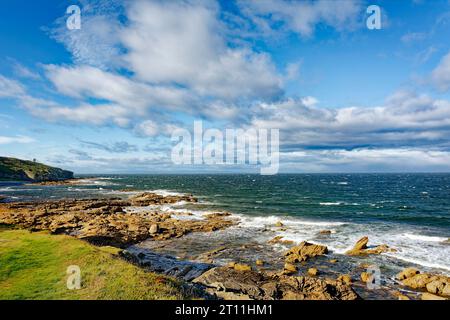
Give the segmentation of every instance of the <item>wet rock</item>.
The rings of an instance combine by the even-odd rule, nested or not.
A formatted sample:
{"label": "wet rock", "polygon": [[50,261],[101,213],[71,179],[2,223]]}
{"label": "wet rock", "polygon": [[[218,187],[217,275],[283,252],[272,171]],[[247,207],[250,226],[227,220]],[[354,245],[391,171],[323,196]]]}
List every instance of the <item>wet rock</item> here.
{"label": "wet rock", "polygon": [[268,275],[263,273],[251,271],[240,272],[230,268],[222,267],[217,267],[207,271],[199,277],[193,280],[193,282],[204,286],[212,290],[219,296],[228,293],[238,294],[240,296],[246,296],[251,299],[265,300],[282,299],[315,300],[351,300],[358,299],[357,294],[353,291],[351,287],[338,282],[327,282],[321,279],[305,277],[296,277],[281,275]]}
{"label": "wet rock", "polygon": [[334,264],[338,262],[338,260],[336,259],[332,259],[330,260],[329,261],[329,262]]}
{"label": "wet rock", "polygon": [[165,196],[153,193],[143,193],[138,195],[137,195],[130,198],[131,204],[134,206],[148,206],[158,204],[171,204],[182,201],[189,202],[197,202],[197,199],[191,195]]}
{"label": "wet rock", "polygon": [[233,269],[237,271],[251,271],[252,269],[252,267],[246,264],[242,264],[236,263],[235,265],[234,263]]}
{"label": "wet rock", "polygon": [[267,242],[270,244],[277,244],[290,245],[294,244],[294,242],[290,240],[283,240],[283,237],[281,236],[277,236]]}
{"label": "wet rock", "polygon": [[264,265],[264,261],[260,260],[256,260],[256,262],[255,262],[257,266],[263,266]]}
{"label": "wet rock", "polygon": [[330,230],[321,230],[320,229],[319,234],[324,235],[328,235],[332,234],[332,231]]}
{"label": "wet rock", "polygon": [[352,279],[350,275],[346,274],[342,275],[340,275],[337,279],[337,281],[340,281],[344,283],[345,284],[350,285],[352,283]]}
{"label": "wet rock", "polygon": [[411,299],[407,296],[401,293],[401,292],[396,291],[392,293],[394,294],[393,295],[399,300],[409,300]]}
{"label": "wet rock", "polygon": [[149,201],[153,203],[171,203],[176,200],[184,197],[173,197],[168,198],[146,194],[131,201],[114,198],[106,199],[66,200],[35,202],[23,202],[0,204],[0,223],[11,225],[16,225],[23,228],[33,230],[48,230],[54,233],[64,233],[84,239],[98,245],[109,245],[122,247],[142,241],[150,237],[155,240],[165,240],[182,236],[194,232],[210,232],[223,229],[236,224],[235,220],[227,218],[227,214],[211,214],[200,220],[179,220],[174,218],[169,214],[161,212],[125,212],[124,208],[136,203],[145,204]]}
{"label": "wet rock", "polygon": [[297,272],[298,270],[297,266],[296,266],[293,264],[289,263],[285,263],[284,267],[284,271],[288,272],[286,273],[288,274],[292,274]]}
{"label": "wet rock", "polygon": [[179,260],[175,257],[168,255],[159,254],[151,251],[133,247],[131,247],[123,251],[122,256],[131,261],[151,271],[175,277],[187,281],[191,281],[213,267],[213,265],[204,263],[197,263]]}
{"label": "wet rock", "polygon": [[285,225],[280,221],[278,221],[275,225],[275,227],[282,227]]}
{"label": "wet rock", "polygon": [[360,276],[362,282],[366,283],[374,281],[373,280],[373,275],[369,273],[366,272],[362,272]]}
{"label": "wet rock", "polygon": [[364,237],[357,241],[357,242],[352,249],[346,252],[347,255],[355,256],[373,254],[379,254],[387,252],[393,252],[397,250],[388,247],[387,245],[383,244],[376,247],[370,250],[367,246],[369,240],[368,237]]}
{"label": "wet rock", "polygon": [[285,260],[289,263],[293,263],[305,261],[310,258],[326,254],[328,251],[327,247],[325,246],[313,244],[306,242],[302,242],[301,244],[292,248],[285,253]]}

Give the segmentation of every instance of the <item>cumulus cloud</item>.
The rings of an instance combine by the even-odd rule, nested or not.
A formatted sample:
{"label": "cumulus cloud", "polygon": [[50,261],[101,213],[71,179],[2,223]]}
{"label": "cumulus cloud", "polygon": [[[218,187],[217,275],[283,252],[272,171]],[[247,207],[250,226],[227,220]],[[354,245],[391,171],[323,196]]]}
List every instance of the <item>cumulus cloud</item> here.
{"label": "cumulus cloud", "polygon": [[47,76],[60,93],[78,99],[84,99],[93,98],[107,100],[128,109],[130,114],[144,115],[147,108],[153,107],[164,108],[168,109],[181,108],[192,102],[193,98],[186,90],[179,88],[150,85],[136,81],[115,73],[107,72],[91,66],[61,67],[53,65],[47,65],[46,70]]}
{"label": "cumulus cloud", "polygon": [[249,124],[254,127],[275,128],[282,129],[283,144],[287,147],[298,148],[356,148],[362,146],[382,147],[391,146],[435,146],[440,144],[449,145],[450,119],[450,102],[443,100],[436,100],[426,95],[419,95],[404,91],[399,91],[387,99],[384,105],[376,107],[350,107],[335,109],[317,107],[313,98],[301,99],[288,99],[281,102],[269,104],[265,103],[253,109],[254,113]]}
{"label": "cumulus cloud", "polygon": [[63,44],[72,55],[75,63],[80,64],[86,64],[100,68],[107,69],[121,66],[120,55],[122,49],[117,35],[122,27],[119,18],[123,12],[123,8],[120,1],[116,0],[100,0],[94,1],[84,0],[80,0],[82,11],[82,26],[80,30],[68,30],[66,26],[66,21],[69,16],[61,16],[55,23],[55,27],[46,29],[51,37]]}
{"label": "cumulus cloud", "polygon": [[433,71],[431,77],[433,83],[439,90],[444,91],[448,91],[450,88],[450,51],[447,55],[442,58],[439,64]]}
{"label": "cumulus cloud", "polygon": [[138,1],[129,6],[128,15],[129,23],[128,27],[122,30],[121,39],[127,52],[124,59],[139,79],[152,83],[179,84],[190,88],[202,96],[209,96],[232,99],[245,97],[270,98],[279,96],[282,92],[281,85],[281,78],[278,74],[268,55],[261,53],[256,53],[248,48],[231,48],[227,46],[223,31],[224,25],[220,23],[216,6],[207,6],[200,2],[162,2]]}

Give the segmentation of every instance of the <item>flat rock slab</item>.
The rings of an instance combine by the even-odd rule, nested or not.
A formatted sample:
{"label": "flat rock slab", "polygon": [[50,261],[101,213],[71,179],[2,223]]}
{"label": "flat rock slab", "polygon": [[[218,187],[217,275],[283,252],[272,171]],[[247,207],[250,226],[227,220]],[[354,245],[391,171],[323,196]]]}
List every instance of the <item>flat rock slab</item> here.
{"label": "flat rock slab", "polygon": [[151,271],[175,277],[187,281],[191,281],[200,276],[210,269],[214,267],[214,265],[203,263],[199,263],[177,259],[176,257],[157,253],[132,246],[123,252],[125,257],[132,260],[141,266]]}

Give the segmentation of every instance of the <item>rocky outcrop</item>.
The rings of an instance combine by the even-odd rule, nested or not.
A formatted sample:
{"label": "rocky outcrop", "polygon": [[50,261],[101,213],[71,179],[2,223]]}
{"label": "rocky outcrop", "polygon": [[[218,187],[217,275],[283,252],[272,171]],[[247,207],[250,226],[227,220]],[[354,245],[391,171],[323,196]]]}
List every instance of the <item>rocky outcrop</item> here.
{"label": "rocky outcrop", "polygon": [[252,271],[238,271],[233,268],[223,267],[217,267],[209,270],[192,281],[205,287],[207,292],[220,298],[233,299],[245,299],[268,300],[282,299],[287,300],[353,300],[358,299],[358,296],[351,287],[339,281],[331,280],[324,280],[316,278],[306,277],[297,277],[282,275],[269,275],[264,273]]}
{"label": "rocky outcrop", "polygon": [[428,273],[421,273],[417,269],[411,268],[407,268],[395,276],[403,285],[413,289],[420,290],[426,290],[430,294],[437,295],[442,297],[449,298],[450,296],[450,277],[445,276],[441,275],[436,275]]}
{"label": "rocky outcrop", "polygon": [[376,246],[377,247],[372,248],[368,248],[367,245],[369,240],[368,237],[364,237],[359,240],[356,243],[352,249],[346,252],[347,255],[355,256],[373,254],[379,254],[389,252],[394,252],[397,250],[388,247],[388,246],[384,244]]}
{"label": "rocky outcrop", "polygon": [[0,157],[0,180],[30,181],[32,182],[49,181],[59,181],[73,178],[73,172],[68,171],[38,163],[33,161],[29,161],[12,158]]}
{"label": "rocky outcrop", "polygon": [[146,206],[158,204],[171,204],[182,201],[189,202],[197,202],[197,199],[191,195],[165,196],[153,193],[142,193],[142,194],[135,196],[130,199],[131,205],[136,206]]}
{"label": "rocky outcrop", "polygon": [[322,245],[312,244],[304,241],[300,245],[292,247],[290,250],[285,253],[285,261],[288,263],[295,263],[305,261],[311,258],[329,253],[327,247]]}
{"label": "rocky outcrop", "polygon": [[[0,223],[15,225],[32,230],[48,230],[54,233],[66,233],[96,244],[112,245],[121,247],[142,241],[149,238],[156,240],[164,240],[179,237],[192,232],[209,232],[218,230],[234,225],[235,221],[222,214],[215,214],[205,215],[204,219],[188,220],[180,220],[168,213],[156,211],[128,212],[124,209],[132,205],[145,205],[147,201],[141,201],[143,195],[124,200],[115,198],[107,199],[72,200],[49,201],[40,203],[31,202],[27,203],[12,203],[0,205]],[[145,194],[145,198],[155,204],[185,201],[185,196],[166,198],[151,194]]]}

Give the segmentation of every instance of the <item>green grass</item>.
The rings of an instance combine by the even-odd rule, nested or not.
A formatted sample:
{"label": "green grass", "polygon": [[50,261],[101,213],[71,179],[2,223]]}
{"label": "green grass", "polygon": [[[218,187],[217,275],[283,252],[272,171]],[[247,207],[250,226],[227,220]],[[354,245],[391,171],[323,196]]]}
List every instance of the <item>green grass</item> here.
{"label": "green grass", "polygon": [[[52,235],[42,232],[37,233],[21,230],[10,230],[0,227],[0,300],[11,299],[100,299],[114,300],[159,299],[182,299],[186,298],[179,282],[174,279],[145,271],[121,259],[117,254],[117,249],[110,247],[99,248],[77,239],[61,235]],[[81,290],[68,290],[66,284],[68,276],[65,271],[71,265],[79,265],[81,272]]]}

